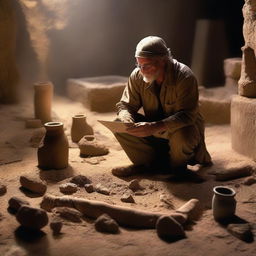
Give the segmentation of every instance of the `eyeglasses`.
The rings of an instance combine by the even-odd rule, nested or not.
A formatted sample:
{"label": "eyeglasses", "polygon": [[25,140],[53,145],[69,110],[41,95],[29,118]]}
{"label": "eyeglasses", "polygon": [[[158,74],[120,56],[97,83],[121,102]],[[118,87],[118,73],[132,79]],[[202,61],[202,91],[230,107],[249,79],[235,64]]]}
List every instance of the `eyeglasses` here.
{"label": "eyeglasses", "polygon": [[137,63],[134,65],[141,70],[145,70],[145,71],[150,69],[154,66],[156,65],[152,64],[147,64],[141,65]]}

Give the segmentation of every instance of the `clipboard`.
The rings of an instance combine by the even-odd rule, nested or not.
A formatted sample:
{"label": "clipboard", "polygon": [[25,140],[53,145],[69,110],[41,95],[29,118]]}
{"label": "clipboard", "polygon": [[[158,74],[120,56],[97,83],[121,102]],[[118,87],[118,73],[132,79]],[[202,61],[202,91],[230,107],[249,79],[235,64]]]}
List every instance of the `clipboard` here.
{"label": "clipboard", "polygon": [[131,125],[131,123],[127,123],[118,121],[110,121],[100,120],[96,120],[99,122],[110,130],[111,132],[116,133],[127,133],[126,129]]}

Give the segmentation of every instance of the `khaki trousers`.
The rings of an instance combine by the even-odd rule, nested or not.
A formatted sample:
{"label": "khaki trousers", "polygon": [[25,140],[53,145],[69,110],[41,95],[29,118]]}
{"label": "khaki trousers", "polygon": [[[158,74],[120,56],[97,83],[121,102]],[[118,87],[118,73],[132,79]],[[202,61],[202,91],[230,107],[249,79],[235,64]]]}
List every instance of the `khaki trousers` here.
{"label": "khaki trousers", "polygon": [[151,168],[170,168],[173,170],[184,169],[189,162],[193,160],[194,153],[199,144],[201,139],[200,134],[196,126],[186,126],[176,131],[175,133],[171,134],[167,132],[165,134],[165,139],[154,136],[144,137],[143,138],[130,135],[126,133],[115,133],[116,138],[132,163],[136,165],[144,165]]}

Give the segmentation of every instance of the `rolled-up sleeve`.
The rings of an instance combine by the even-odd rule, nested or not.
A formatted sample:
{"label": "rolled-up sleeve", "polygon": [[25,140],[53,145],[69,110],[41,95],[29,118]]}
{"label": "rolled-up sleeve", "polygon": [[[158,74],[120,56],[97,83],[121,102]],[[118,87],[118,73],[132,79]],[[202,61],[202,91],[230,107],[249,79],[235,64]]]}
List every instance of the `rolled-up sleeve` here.
{"label": "rolled-up sleeve", "polygon": [[142,105],[141,97],[139,91],[140,82],[138,78],[138,71],[135,69],[130,76],[128,80],[128,82],[123,92],[120,102],[119,101],[116,105],[118,109],[118,113],[119,112],[122,110],[127,110],[130,112],[137,112]]}
{"label": "rolled-up sleeve", "polygon": [[197,116],[198,114],[198,87],[196,78],[192,75],[189,75],[178,82],[176,89],[177,97],[175,104],[175,113],[171,115],[163,120],[166,125],[167,125],[168,129],[168,131],[172,133],[181,128],[187,126],[194,124]]}

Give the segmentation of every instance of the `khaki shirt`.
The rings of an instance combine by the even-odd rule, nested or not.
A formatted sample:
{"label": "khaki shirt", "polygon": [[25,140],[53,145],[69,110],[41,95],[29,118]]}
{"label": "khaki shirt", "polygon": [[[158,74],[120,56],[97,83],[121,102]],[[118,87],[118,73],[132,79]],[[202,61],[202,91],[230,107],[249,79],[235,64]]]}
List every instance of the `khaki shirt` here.
{"label": "khaki shirt", "polygon": [[[167,126],[170,134],[181,128],[186,126],[195,125],[201,136],[201,143],[204,148],[202,154],[207,153],[209,157],[205,157],[211,159],[205,147],[204,138],[204,125],[202,117],[199,111],[198,102],[198,86],[196,78],[190,68],[174,59],[173,61],[169,61],[166,68],[165,79],[161,86],[160,92],[159,96],[163,112],[163,117],[161,118]],[[155,121],[159,120],[159,101],[155,91],[155,86],[159,86],[153,82],[154,83],[147,83],[143,81],[143,77],[140,72],[139,68],[135,68],[129,78],[128,83],[124,91],[120,101],[117,105],[119,111],[125,109],[132,113],[136,113],[142,106],[145,116],[148,121]],[[206,160],[203,155],[200,162]]]}

